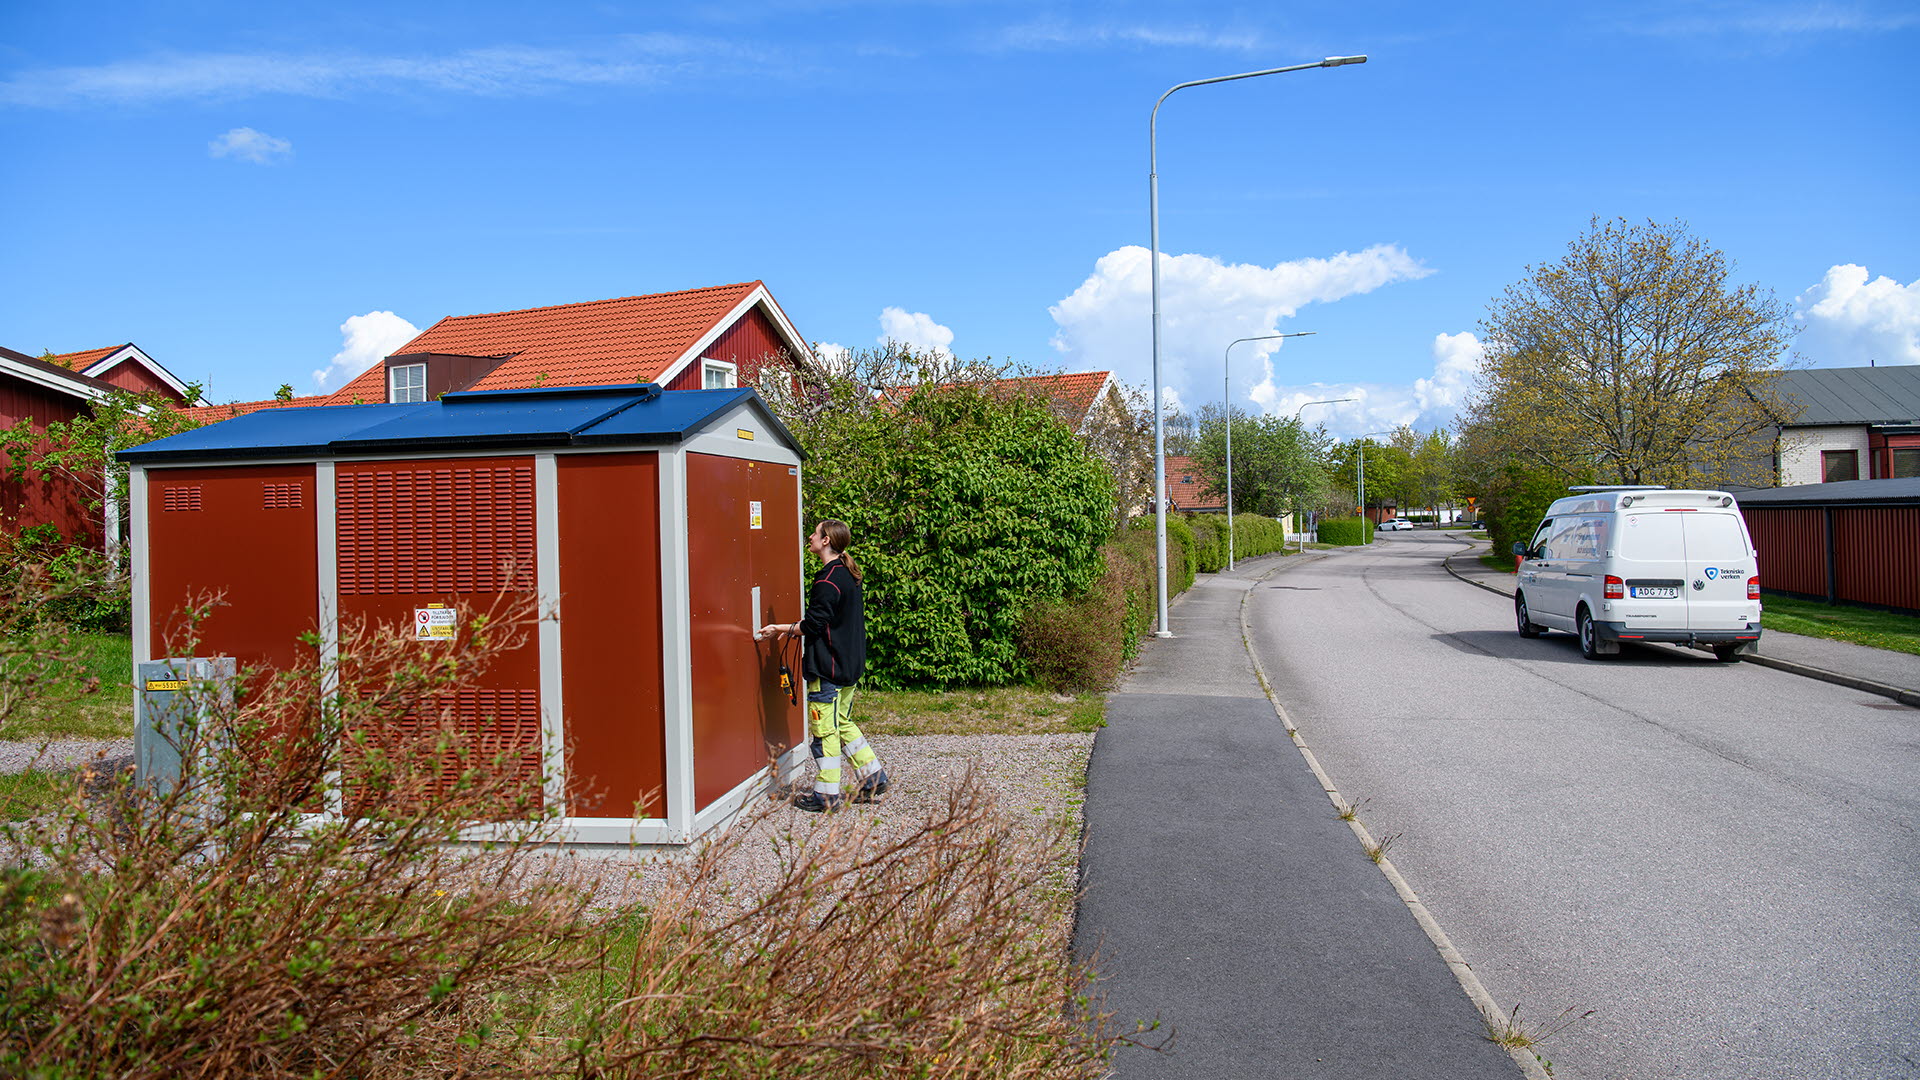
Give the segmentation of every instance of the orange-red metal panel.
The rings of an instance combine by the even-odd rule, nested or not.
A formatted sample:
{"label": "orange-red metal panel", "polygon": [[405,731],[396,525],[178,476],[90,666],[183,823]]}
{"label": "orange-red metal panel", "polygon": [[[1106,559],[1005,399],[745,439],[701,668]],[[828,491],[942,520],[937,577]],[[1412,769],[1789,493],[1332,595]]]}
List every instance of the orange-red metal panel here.
{"label": "orange-red metal panel", "polygon": [[[705,808],[766,764],[768,758],[804,741],[802,708],[779,688],[778,669],[783,656],[798,678],[799,642],[753,641],[752,588],[762,590],[757,622],[793,622],[802,614],[799,478],[794,467],[699,453],[687,454],[688,528],[695,807]],[[753,504],[759,503],[759,528],[754,528]]]}
{"label": "orange-red metal panel", "polygon": [[188,655],[183,612],[197,598],[217,593],[222,599],[198,628],[199,641],[191,655],[235,657],[241,665],[291,669],[307,650],[297,639],[316,628],[318,608],[315,469],[312,464],[148,469],[146,525],[150,639],[155,657]]}
{"label": "orange-red metal panel", "polygon": [[568,744],[568,813],[575,817],[664,817],[666,783],[657,453],[644,452],[557,456],[563,706]]}
{"label": "orange-red metal panel", "polygon": [[1743,507],[1743,513],[1758,554],[1759,575],[1763,588],[1821,597],[1827,593],[1827,555],[1824,511],[1817,507]]}
{"label": "orange-red metal panel", "polygon": [[[410,637],[417,611],[438,604],[463,604],[486,611],[506,592],[531,593],[535,585],[535,507],[533,463],[530,457],[342,463],[336,466],[336,524],[339,600],[343,630],[357,622]],[[529,626],[522,645],[501,655],[470,680],[466,689],[441,704],[462,728],[477,733],[489,754],[511,753],[521,774],[534,779],[542,772],[538,636]],[[420,641],[421,651],[439,648],[435,641]],[[403,722],[436,721],[437,717],[409,718]]]}
{"label": "orange-red metal panel", "polygon": [[1920,549],[1920,507],[1836,507],[1834,536],[1838,598],[1845,601],[1920,611],[1920,557],[1916,557],[1916,549]]}

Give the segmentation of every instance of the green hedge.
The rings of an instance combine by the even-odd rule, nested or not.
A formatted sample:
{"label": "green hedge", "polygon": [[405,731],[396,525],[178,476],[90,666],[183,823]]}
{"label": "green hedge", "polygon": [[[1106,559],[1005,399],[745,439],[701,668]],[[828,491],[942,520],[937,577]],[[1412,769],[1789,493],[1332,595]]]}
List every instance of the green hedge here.
{"label": "green hedge", "polygon": [[1372,524],[1358,517],[1350,518],[1323,520],[1318,524],[1318,541],[1326,544],[1351,546],[1371,543]]}
{"label": "green hedge", "polygon": [[1236,514],[1233,521],[1234,555],[1236,559],[1248,558],[1283,550],[1286,545],[1286,530],[1280,521],[1257,514]]}
{"label": "green hedge", "polygon": [[[1154,519],[1146,517],[1101,548],[1102,572],[1089,589],[1068,598],[1038,602],[1028,609],[1021,633],[1021,655],[1037,683],[1057,691],[1083,691],[1109,688],[1126,665],[1137,656],[1143,637],[1154,630],[1157,619]],[[1192,531],[1184,521],[1169,517],[1168,572],[1170,593],[1177,595],[1194,581]]]}

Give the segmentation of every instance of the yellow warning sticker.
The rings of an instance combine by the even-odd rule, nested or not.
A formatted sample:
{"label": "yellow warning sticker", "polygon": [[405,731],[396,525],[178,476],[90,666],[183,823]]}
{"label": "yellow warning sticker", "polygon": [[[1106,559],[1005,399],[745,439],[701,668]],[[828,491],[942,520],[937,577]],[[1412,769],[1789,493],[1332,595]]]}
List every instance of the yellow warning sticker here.
{"label": "yellow warning sticker", "polygon": [[755,439],[755,433],[749,429],[736,429],[737,438],[744,440],[751,441]]}
{"label": "yellow warning sticker", "polygon": [[451,640],[455,638],[457,611],[441,605],[434,605],[427,608],[415,608],[415,640]]}
{"label": "yellow warning sticker", "polygon": [[145,684],[146,691],[177,691],[186,689],[190,683],[186,680],[148,680]]}
{"label": "yellow warning sticker", "polygon": [[750,530],[759,530],[763,528],[762,501],[750,501]]}

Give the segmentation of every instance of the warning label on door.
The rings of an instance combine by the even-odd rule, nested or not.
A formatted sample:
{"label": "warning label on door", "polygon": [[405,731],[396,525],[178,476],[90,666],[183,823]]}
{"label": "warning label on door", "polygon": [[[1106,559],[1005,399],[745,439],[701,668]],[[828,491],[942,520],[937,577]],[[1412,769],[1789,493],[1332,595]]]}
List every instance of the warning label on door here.
{"label": "warning label on door", "polygon": [[455,638],[457,612],[453,609],[441,607],[415,609],[415,632],[416,640],[451,640]]}
{"label": "warning label on door", "polygon": [[750,529],[759,530],[763,528],[762,502],[758,501],[750,501],[749,505],[750,511]]}

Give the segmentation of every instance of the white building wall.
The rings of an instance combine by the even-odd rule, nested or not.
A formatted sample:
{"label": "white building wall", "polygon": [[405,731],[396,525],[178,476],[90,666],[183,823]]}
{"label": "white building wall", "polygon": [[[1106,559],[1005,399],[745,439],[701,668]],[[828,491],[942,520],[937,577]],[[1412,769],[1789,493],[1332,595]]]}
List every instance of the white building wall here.
{"label": "white building wall", "polygon": [[1780,438],[1781,473],[1780,484],[1786,486],[1822,482],[1822,451],[1856,449],[1859,459],[1859,479],[1869,479],[1871,475],[1868,453],[1868,428],[1864,425],[1786,428]]}

